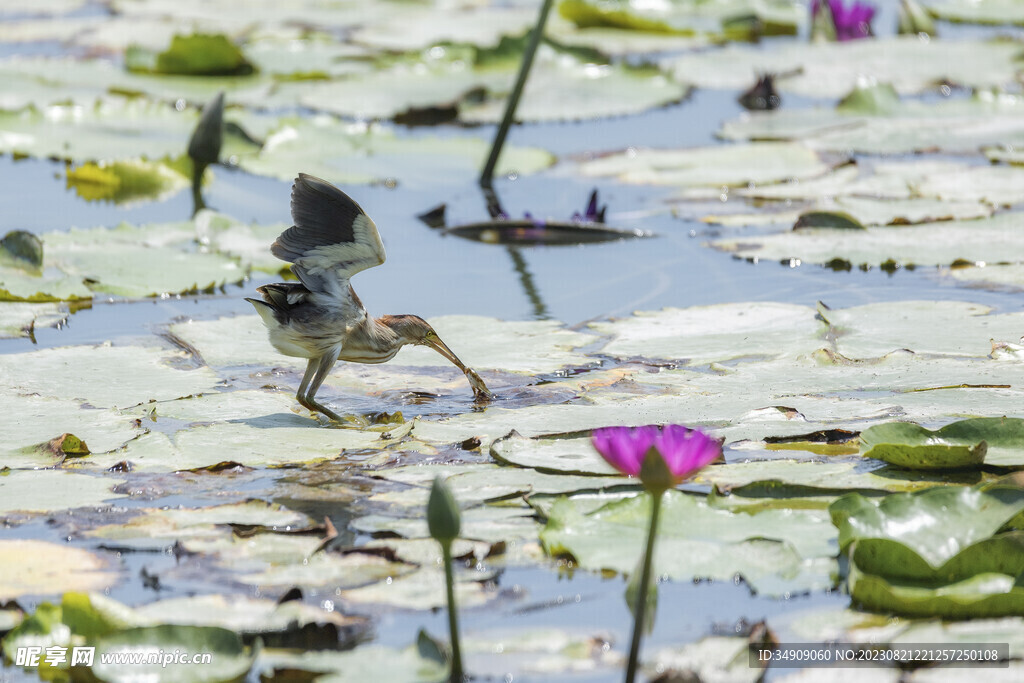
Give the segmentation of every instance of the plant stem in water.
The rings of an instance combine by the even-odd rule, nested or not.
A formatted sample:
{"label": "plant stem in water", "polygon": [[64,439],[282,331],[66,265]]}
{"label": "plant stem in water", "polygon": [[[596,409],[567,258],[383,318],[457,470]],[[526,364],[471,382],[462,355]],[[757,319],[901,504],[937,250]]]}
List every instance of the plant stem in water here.
{"label": "plant stem in water", "polygon": [[651,493],[652,504],[650,524],[643,564],[641,570],[640,583],[634,606],[634,622],[629,657],[626,672],[625,683],[632,683],[635,679],[646,608],[658,522],[663,492]]}

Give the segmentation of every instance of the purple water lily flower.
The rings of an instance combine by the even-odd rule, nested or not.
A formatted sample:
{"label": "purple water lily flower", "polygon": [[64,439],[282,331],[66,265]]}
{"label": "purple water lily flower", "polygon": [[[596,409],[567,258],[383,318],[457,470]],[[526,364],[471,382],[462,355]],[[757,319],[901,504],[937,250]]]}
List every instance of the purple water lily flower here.
{"label": "purple water lily flower", "polygon": [[571,218],[572,221],[577,222],[605,223],[605,213],[608,205],[598,207],[598,190],[594,189],[589,198],[588,205],[584,213],[574,212]]}
{"label": "purple water lily flower", "polygon": [[631,476],[639,475],[646,455],[652,447],[660,454],[676,484],[684,480],[719,457],[721,453],[720,442],[698,430],[679,425],[667,425],[662,428],[652,425],[634,428],[624,427],[612,427],[595,430],[592,436],[593,445],[609,464],[624,474]]}
{"label": "purple water lily flower", "polygon": [[[872,35],[871,25],[876,9],[871,5],[855,0],[849,8],[844,6],[843,0],[827,0],[828,7],[831,14],[837,40],[844,41],[868,37]],[[823,9],[823,0],[814,0],[812,4],[812,18],[816,17]]]}

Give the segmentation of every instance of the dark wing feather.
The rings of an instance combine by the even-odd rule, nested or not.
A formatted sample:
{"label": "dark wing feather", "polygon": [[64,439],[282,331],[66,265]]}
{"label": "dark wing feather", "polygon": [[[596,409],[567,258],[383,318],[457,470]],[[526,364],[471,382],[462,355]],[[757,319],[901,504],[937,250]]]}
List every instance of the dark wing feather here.
{"label": "dark wing feather", "polygon": [[293,186],[291,208],[295,225],[283,232],[271,247],[272,252],[277,258],[294,263],[293,270],[307,287],[315,291],[344,291],[347,287],[347,279],[356,273],[384,262],[386,255],[375,225],[358,204],[343,192],[324,180],[300,173]]}

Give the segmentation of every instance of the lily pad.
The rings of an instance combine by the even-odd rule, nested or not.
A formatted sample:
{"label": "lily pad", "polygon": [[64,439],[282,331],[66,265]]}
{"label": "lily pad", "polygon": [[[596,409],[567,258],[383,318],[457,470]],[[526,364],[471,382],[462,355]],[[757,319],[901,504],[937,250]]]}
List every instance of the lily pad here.
{"label": "lily pad", "polygon": [[711,246],[747,259],[805,262],[823,264],[837,260],[855,265],[876,266],[891,261],[896,266],[948,265],[958,260],[992,262],[1001,262],[1009,254],[1020,253],[1024,246],[1016,214],[1008,213],[978,220],[931,223],[896,228],[884,227],[869,227],[863,231],[855,231],[819,228],[807,229],[780,234],[711,241]]}
{"label": "lily pad", "polygon": [[[127,407],[151,400],[165,400],[212,390],[219,381],[209,368],[176,369],[170,364],[187,359],[186,354],[163,349],[128,346],[99,345],[55,348],[26,353],[0,355],[0,386],[10,391],[56,398],[78,398],[96,407]],[[124,381],[110,382],[110,377],[119,377]]]}
{"label": "lily pad", "polygon": [[124,498],[125,494],[113,492],[114,488],[124,483],[124,480],[107,478],[54,470],[11,470],[0,475],[0,516],[12,513],[51,513],[55,511],[87,506],[100,507],[107,501]]}
{"label": "lily pad", "polygon": [[77,168],[68,168],[65,172],[67,187],[74,190],[78,196],[87,201],[109,201],[116,204],[124,204],[147,199],[156,200],[165,199],[189,185],[188,180],[176,170],[164,164],[138,160],[120,160],[112,162],[86,163]]}
{"label": "lily pad", "polygon": [[491,443],[491,455],[501,462],[557,473],[609,475],[615,475],[619,472],[606,462],[591,445],[589,438],[574,438],[529,439],[513,432]]}
{"label": "lily pad", "polygon": [[68,316],[67,309],[53,303],[15,303],[10,302],[0,304],[0,338],[32,337],[32,331],[37,328],[59,327],[66,323]]}
{"label": "lily pad", "polygon": [[[339,184],[369,183],[388,179],[416,186],[432,185],[443,179],[447,184],[476,177],[489,148],[489,143],[477,138],[400,137],[389,127],[344,122],[324,116],[286,120],[270,135],[257,156],[240,155],[239,165],[249,172],[291,181],[298,165],[309,173]],[[548,152],[534,148],[505,147],[496,171],[499,175],[514,172],[521,174],[536,172],[550,165],[554,160]]]}
{"label": "lily pad", "polygon": [[819,158],[817,154],[802,144],[786,142],[753,143],[684,149],[631,149],[580,163],[579,170],[586,177],[615,177],[626,183],[720,188],[724,186],[739,187],[755,184],[774,183],[794,179],[810,179],[827,173],[830,167]]}
{"label": "lily pad", "polygon": [[[893,577],[926,579],[978,543],[989,541],[1006,524],[1024,509],[1024,492],[1006,487],[978,488],[939,487],[920,492],[893,494],[880,499],[868,499],[857,493],[848,494],[829,506],[833,521],[839,529],[839,547],[845,552],[854,541],[862,553],[856,560],[864,571]],[[1024,571],[1024,544],[1003,545],[999,554],[986,557],[983,553],[973,553],[971,558],[976,565],[975,572],[960,568],[964,575],[945,579],[957,580],[965,575],[993,570],[992,565],[1012,566],[1014,562],[1022,567],[1013,574]],[[913,553],[919,558],[917,562],[906,561]],[[900,552],[900,546],[913,552]]]}
{"label": "lily pad", "polygon": [[1024,8],[1012,0],[985,0],[981,1],[971,0],[940,0],[928,3],[928,10],[938,18],[953,22],[988,24],[1011,24],[1024,25]]}
{"label": "lily pad", "polygon": [[912,617],[939,617],[945,619],[964,619],[1015,616],[1024,612],[1024,590],[1015,585],[1014,577],[996,573],[985,573],[937,588],[923,587],[917,582],[902,582],[862,572],[853,564],[850,569],[849,584],[851,597],[855,604],[870,610]]}
{"label": "lily pad", "polygon": [[686,359],[689,365],[700,365],[746,357],[766,357],[806,353],[822,346],[825,328],[812,309],[804,306],[768,302],[728,304],[680,309],[668,308],[658,312],[639,312],[628,318],[605,323],[592,323],[590,327],[599,333],[613,336],[605,346],[602,352],[621,357],[637,356],[678,360]]}
{"label": "lily pad", "polygon": [[253,67],[236,45],[223,34],[213,34],[195,33],[188,35],[175,35],[166,50],[155,53],[140,47],[130,47],[125,54],[125,63],[128,70],[134,72],[173,75],[208,76],[223,76],[246,75],[253,73]]}
{"label": "lily pad", "polygon": [[[103,683],[118,683],[137,680],[139,676],[156,677],[170,683],[216,683],[234,680],[243,676],[252,665],[252,656],[247,653],[238,635],[226,629],[211,627],[162,625],[118,631],[97,640],[96,649],[114,656],[107,658],[97,658],[90,671]],[[164,652],[204,653],[196,656],[205,657],[201,664],[191,661],[183,663],[173,661],[169,664],[164,661]],[[151,661],[122,663],[116,653],[137,653],[153,657]]]}
{"label": "lily pad", "polygon": [[700,31],[715,34],[720,38],[749,39],[747,32],[737,30],[737,24],[748,22],[758,27],[759,34],[770,35],[795,34],[805,17],[798,6],[786,0],[770,0],[763,2],[752,0],[727,0],[710,4],[691,0],[667,3],[644,3],[616,0],[609,2],[596,2],[592,0],[571,0],[560,5],[559,12],[565,18],[582,27],[600,26],[642,31],[684,34]]}
{"label": "lily pad", "polygon": [[41,595],[80,590],[100,590],[113,584],[120,577],[109,561],[101,556],[79,548],[35,540],[9,540],[0,540],[0,599],[9,600],[28,595]]}
{"label": "lily pad", "polygon": [[[700,577],[729,580],[739,573],[757,592],[775,595],[831,586],[831,572],[837,571],[832,559],[835,549],[833,531],[826,525],[824,512],[808,510],[768,510],[755,515],[713,509],[695,497],[671,490],[663,500],[662,519],[655,558],[655,571],[680,581]],[[541,538],[547,552],[553,555],[571,554],[583,569],[605,569],[626,573],[633,571],[641,551],[650,510],[650,497],[642,496],[612,502],[592,512],[584,513],[576,509],[571,497],[553,506]]]}
{"label": "lily pad", "polygon": [[819,305],[820,315],[832,326],[836,339],[836,350],[847,358],[869,358],[881,356],[896,349],[905,348],[920,353],[983,357],[991,353],[991,339],[1018,338],[1024,327],[1024,313],[995,314],[990,307],[966,302],[950,301],[903,301],[899,302],[884,302],[833,310]]}
{"label": "lily pad", "polygon": [[978,467],[985,459],[988,444],[983,440],[964,444],[956,440],[952,441],[913,423],[895,422],[872,426],[861,434],[861,448],[865,457],[872,457],[906,469],[940,470]]}
{"label": "lily pad", "polygon": [[795,42],[774,46],[771,51],[755,46],[730,45],[718,50],[710,50],[667,59],[662,63],[679,80],[702,88],[741,89],[748,86],[751,73],[768,72],[788,75],[775,81],[779,90],[817,98],[837,98],[847,94],[864,75],[878,82],[891,83],[900,94],[917,94],[936,89],[942,82],[977,88],[1004,86],[1014,82],[1019,48],[1014,41],[957,40],[924,40],[915,35],[836,42]]}
{"label": "lily pad", "polygon": [[676,671],[680,676],[693,675],[700,676],[699,680],[706,681],[726,680],[736,683],[754,683],[762,678],[763,673],[761,669],[749,664],[750,639],[745,637],[725,636],[710,636],[681,647],[660,649],[652,654],[644,663],[644,668],[651,672]]}
{"label": "lily pad", "polygon": [[256,664],[264,671],[302,671],[317,674],[316,679],[327,683],[359,683],[376,678],[413,683],[443,683],[450,679],[448,663],[436,654],[436,648],[431,651],[413,646],[400,650],[373,644],[366,644],[349,651],[323,650],[305,651],[301,653],[265,650],[261,652]]}

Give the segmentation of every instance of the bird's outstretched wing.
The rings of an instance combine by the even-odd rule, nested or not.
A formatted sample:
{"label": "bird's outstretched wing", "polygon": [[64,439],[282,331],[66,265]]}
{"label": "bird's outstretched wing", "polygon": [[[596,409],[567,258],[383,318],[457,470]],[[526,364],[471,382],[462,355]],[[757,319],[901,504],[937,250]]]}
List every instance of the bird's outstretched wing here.
{"label": "bird's outstretched wing", "polygon": [[293,271],[311,291],[333,292],[339,289],[347,290],[349,277],[361,271],[382,264],[387,256],[375,225],[358,204],[342,191],[322,179],[300,173],[294,182],[291,198],[291,209],[294,225],[283,232],[271,246],[271,252],[280,259],[293,263]]}

